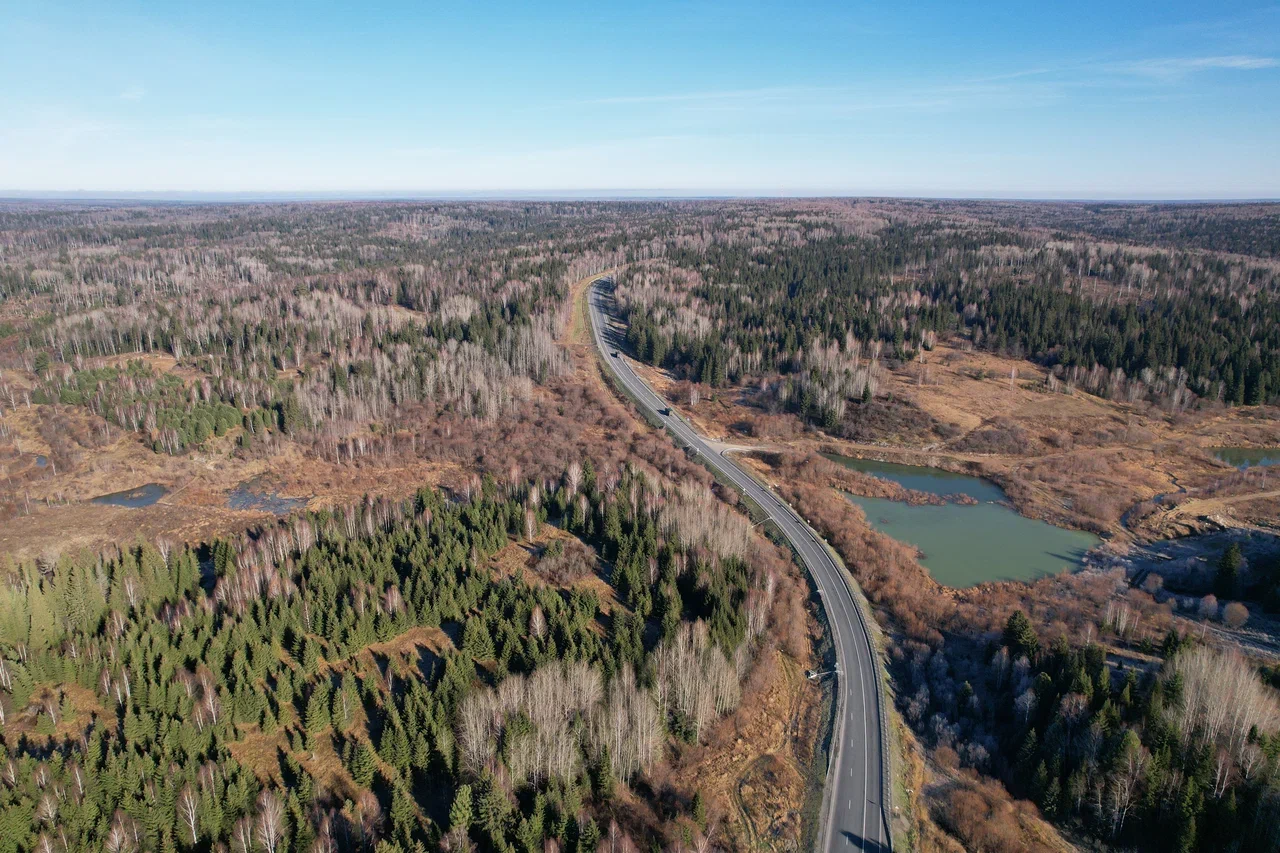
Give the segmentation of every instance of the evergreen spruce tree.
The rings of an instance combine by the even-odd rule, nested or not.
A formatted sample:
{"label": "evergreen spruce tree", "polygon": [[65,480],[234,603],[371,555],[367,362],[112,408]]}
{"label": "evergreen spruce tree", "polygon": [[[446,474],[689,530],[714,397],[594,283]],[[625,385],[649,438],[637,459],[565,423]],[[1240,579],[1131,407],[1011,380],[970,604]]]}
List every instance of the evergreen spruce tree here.
{"label": "evergreen spruce tree", "polygon": [[702,829],[706,829],[708,818],[708,809],[700,791],[695,791],[691,805],[691,815],[696,824]]}
{"label": "evergreen spruce tree", "polygon": [[372,785],[377,768],[376,755],[365,740],[360,740],[354,750],[352,760],[348,769],[355,783],[361,788],[367,789]]}
{"label": "evergreen spruce tree", "polygon": [[449,825],[451,829],[460,828],[468,830],[474,821],[473,800],[473,788],[467,784],[463,784],[456,790],[449,814]]}
{"label": "evergreen spruce tree", "polygon": [[1238,597],[1239,574],[1243,561],[1242,553],[1238,543],[1232,542],[1220,557],[1217,564],[1214,585],[1214,594],[1221,599],[1232,599]]}
{"label": "evergreen spruce tree", "polygon": [[1016,659],[1024,654],[1033,660],[1039,648],[1039,642],[1033,627],[1026,615],[1020,610],[1016,610],[1008,617],[1003,637],[1003,644],[1009,648],[1011,658]]}
{"label": "evergreen spruce tree", "polygon": [[314,686],[306,704],[305,721],[306,731],[309,737],[313,737],[321,733],[330,725],[328,681],[322,680]]}
{"label": "evergreen spruce tree", "polygon": [[398,785],[393,788],[390,812],[390,817],[394,836],[396,841],[403,846],[412,843],[412,836],[416,822],[415,810],[412,799],[403,786]]}

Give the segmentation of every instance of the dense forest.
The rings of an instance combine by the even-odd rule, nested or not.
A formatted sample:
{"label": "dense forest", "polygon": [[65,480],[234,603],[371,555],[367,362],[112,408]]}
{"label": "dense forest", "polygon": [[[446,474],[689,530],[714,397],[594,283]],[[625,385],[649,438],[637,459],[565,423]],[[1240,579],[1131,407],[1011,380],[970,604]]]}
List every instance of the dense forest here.
{"label": "dense forest", "polygon": [[[278,527],[197,548],[139,543],[104,559],[67,556],[54,566],[19,565],[0,592],[4,731],[0,796],[0,847],[7,850],[172,849],[292,850],[464,848],[474,840],[493,850],[540,850],[551,839],[564,849],[593,851],[606,832],[619,845],[645,844],[660,831],[635,810],[614,808],[615,793],[623,783],[644,792],[643,771],[663,755],[667,737],[692,743],[739,701],[740,685],[771,615],[778,578],[748,558],[748,523],[695,486],[669,492],[636,473],[598,477],[589,462],[572,466],[559,484],[500,487],[491,479],[468,501],[425,489],[403,505],[382,501],[293,519]],[[562,538],[549,546],[534,575],[491,579],[484,560],[516,539],[531,539],[548,518],[609,560],[615,603],[606,610],[594,589],[574,584],[595,561],[590,550],[570,560]],[[399,638],[441,628],[457,639],[401,668],[389,650]],[[705,829],[705,805],[654,801],[666,823],[693,836]]]}
{"label": "dense forest", "polygon": [[[396,423],[415,409],[492,421],[530,397],[532,387],[564,374],[569,363],[556,341],[569,319],[566,282],[591,270],[623,265],[617,292],[635,354],[709,386],[761,382],[769,405],[794,410],[835,432],[852,430],[858,402],[875,396],[881,359],[909,360],[946,339],[1040,361],[1053,369],[1055,387],[1080,388],[1115,399],[1165,401],[1175,408],[1206,402],[1248,406],[1280,398],[1280,289],[1267,241],[1274,238],[1275,213],[1265,206],[1130,207],[869,201],[852,203],[679,202],[622,204],[294,205],[162,209],[13,207],[0,212],[0,301],[22,312],[0,324],[0,360],[31,378],[0,380],[0,405],[52,402],[83,406],[96,414],[100,441],[110,440],[112,427],[142,433],[158,452],[182,453],[231,427],[238,408],[243,448],[283,436],[322,445],[333,455],[372,422]],[[183,379],[155,374],[156,357],[175,359]],[[1187,237],[1201,233],[1222,235],[1229,249]]]}
{"label": "dense forest", "polygon": [[[1073,648],[1063,636],[1043,650],[1027,617],[1019,610],[1009,617],[1000,647],[989,663],[993,689],[991,731],[1005,733],[1001,750],[1012,789],[1033,799],[1050,819],[1079,821],[1094,835],[1128,846],[1150,850],[1264,850],[1280,845],[1275,828],[1280,817],[1280,790],[1275,787],[1280,764],[1280,704],[1247,661],[1202,647],[1184,648],[1184,638],[1170,631],[1159,650],[1164,662],[1157,675],[1144,677],[1133,669],[1119,682],[1107,668],[1104,648],[1093,643]],[[962,709],[973,693],[961,686]]]}
{"label": "dense forest", "polygon": [[1274,259],[1280,256],[1280,213],[1274,204],[1124,204],[1076,203],[1041,204],[1012,202],[998,203],[951,202],[946,206],[952,210],[960,210],[1007,225],[1045,229],[1067,239],[1079,234],[1086,234],[1101,240],[1134,245],[1158,245],[1164,247],[1197,249]]}
{"label": "dense forest", "polygon": [[[610,270],[632,353],[673,373],[681,394],[724,388],[798,435],[807,421],[834,435],[874,442],[890,431],[950,440],[960,429],[892,399],[883,389],[944,351],[1032,359],[1045,369],[1028,396],[1077,389],[1163,418],[1280,401],[1280,221],[1272,205],[1096,205],[876,200],[701,201],[697,202],[179,205],[0,204],[0,543],[0,645],[0,850],[551,851],[780,847],[803,843],[805,777],[790,800],[747,809],[751,786],[786,775],[772,753],[751,761],[763,776],[723,779],[716,803],[672,768],[724,764],[755,744],[741,713],[803,688],[814,708],[773,724],[803,759],[820,747],[819,689],[794,670],[814,654],[799,570],[676,447],[629,414],[593,371],[575,303],[590,276]],[[1280,847],[1280,721],[1275,668],[1222,649],[1212,634],[1179,631],[1173,607],[1113,570],[944,592],[908,549],[874,532],[826,476],[797,463],[777,469],[779,487],[843,557],[881,621],[904,744],[922,746],[939,776],[918,811],[972,850],[1052,849],[1042,817],[1097,848],[1261,851]],[[263,478],[312,503],[286,519],[225,509],[228,492]],[[127,510],[94,504],[99,494],[154,481],[169,490],[166,504]],[[985,425],[956,440],[960,452],[984,454],[1017,429]],[[749,827],[772,808],[790,827],[728,836],[728,823]],[[1051,446],[1093,456],[1094,425]],[[1093,472],[1068,458],[1034,487]]]}
{"label": "dense forest", "polygon": [[1269,261],[1066,239],[1048,239],[1029,230],[955,219],[911,221],[903,217],[868,235],[815,233],[773,242],[717,239],[698,245],[674,245],[659,259],[629,267],[620,278],[618,294],[629,324],[629,342],[638,357],[713,386],[770,381],[775,402],[835,431],[856,414],[856,403],[875,394],[880,358],[908,361],[946,338],[1045,363],[1062,384],[1121,400],[1155,399],[1183,407],[1198,399],[1250,406],[1280,399],[1280,279]]}
{"label": "dense forest", "polygon": [[[111,245],[138,243],[150,262],[141,276],[134,258],[122,255],[114,263],[72,264],[66,272],[30,273],[24,283],[31,294],[47,301],[52,313],[29,330],[30,368],[40,381],[34,389],[0,389],[0,396],[83,405],[117,426],[146,433],[157,448],[174,454],[201,443],[221,421],[220,413],[227,405],[243,411],[249,443],[266,425],[289,434],[320,430],[330,437],[345,435],[353,425],[386,417],[394,407],[422,401],[491,419],[528,394],[528,385],[564,371],[567,360],[552,344],[570,260],[555,255],[537,256],[512,246],[490,246],[467,235],[436,243],[386,239],[365,247],[362,259],[349,258],[341,239],[348,231],[374,229],[385,212],[364,217],[341,211],[324,220],[318,210],[303,223],[269,217],[248,221],[263,247],[247,257],[220,242],[236,237],[201,220],[183,229],[111,227],[99,239]],[[202,380],[193,385],[174,376],[157,377],[143,367],[82,369],[85,359],[166,353],[198,370]],[[500,222],[501,233],[534,239],[538,233]],[[199,248],[177,250],[175,240],[185,233]],[[320,252],[325,259],[279,257],[289,249],[303,255]],[[337,242],[326,252],[313,244],[319,238]],[[83,236],[58,230],[59,241]],[[587,251],[575,244],[575,259]]]}

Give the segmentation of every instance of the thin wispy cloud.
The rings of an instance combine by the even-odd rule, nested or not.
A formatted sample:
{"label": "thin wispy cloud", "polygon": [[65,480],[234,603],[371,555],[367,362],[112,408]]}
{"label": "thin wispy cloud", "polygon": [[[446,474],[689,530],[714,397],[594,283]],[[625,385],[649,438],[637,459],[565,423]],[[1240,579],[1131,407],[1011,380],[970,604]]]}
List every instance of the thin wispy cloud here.
{"label": "thin wispy cloud", "polygon": [[1112,71],[1167,81],[1178,80],[1198,72],[1218,70],[1232,70],[1243,71],[1269,69],[1280,65],[1275,58],[1253,55],[1225,55],[1221,56],[1158,58],[1117,63],[1108,66]]}
{"label": "thin wispy cloud", "polygon": [[788,113],[815,112],[831,115],[881,111],[932,112],[982,108],[1001,109],[1041,106],[1102,86],[1114,87],[1123,79],[1161,83],[1176,82],[1197,73],[1215,71],[1254,71],[1280,67],[1278,59],[1262,55],[1237,54],[1193,57],[1166,57],[1097,64],[1081,61],[1009,71],[932,84],[860,86],[816,86],[781,84],[747,89],[646,93],[601,97],[565,102],[559,106],[570,108],[651,106],[675,111]]}
{"label": "thin wispy cloud", "polygon": [[146,90],[141,86],[132,86],[122,91],[118,96],[120,100],[127,101],[140,101],[147,95]]}
{"label": "thin wispy cloud", "polygon": [[1061,97],[1062,83],[1037,78],[1047,73],[1045,69],[1032,69],[963,81],[899,87],[842,86],[838,87],[782,85],[740,90],[678,92],[616,96],[575,101],[561,105],[569,108],[646,106],[667,107],[676,112],[721,113],[740,112],[835,115],[885,111],[930,112],[983,107],[997,108],[1034,106]]}
{"label": "thin wispy cloud", "polygon": [[255,126],[255,122],[239,116],[210,114],[196,114],[185,117],[185,122],[194,129],[204,131],[218,131],[245,130]]}
{"label": "thin wispy cloud", "polygon": [[23,117],[21,121],[9,126],[0,126],[0,142],[6,142],[30,145],[46,151],[68,149],[88,140],[99,140],[118,131],[118,125],[56,109],[40,111]]}
{"label": "thin wispy cloud", "polygon": [[837,93],[844,90],[838,88],[822,87],[777,86],[752,89],[649,94],[596,98],[573,102],[582,106],[597,106],[699,102],[758,102],[786,101],[799,96],[812,95],[816,93]]}
{"label": "thin wispy cloud", "polygon": [[1025,69],[971,78],[968,82],[972,84],[1001,82],[1051,74],[1053,69],[1044,67]]}

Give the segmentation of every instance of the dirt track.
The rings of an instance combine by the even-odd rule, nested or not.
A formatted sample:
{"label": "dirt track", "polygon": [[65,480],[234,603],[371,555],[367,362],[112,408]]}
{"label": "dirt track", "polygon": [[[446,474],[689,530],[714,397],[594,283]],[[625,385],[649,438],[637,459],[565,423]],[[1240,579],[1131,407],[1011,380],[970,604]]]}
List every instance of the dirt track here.
{"label": "dirt track", "polygon": [[1213,517],[1219,515],[1227,506],[1262,499],[1280,497],[1280,489],[1271,490],[1237,495],[1189,500],[1170,509],[1166,516],[1170,518],[1181,515],[1191,515],[1201,517]]}

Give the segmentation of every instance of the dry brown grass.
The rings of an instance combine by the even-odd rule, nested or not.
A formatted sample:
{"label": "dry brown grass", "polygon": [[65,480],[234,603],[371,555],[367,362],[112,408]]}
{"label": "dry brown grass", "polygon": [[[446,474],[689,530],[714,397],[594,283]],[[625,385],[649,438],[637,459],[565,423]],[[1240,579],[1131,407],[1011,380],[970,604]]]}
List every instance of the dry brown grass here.
{"label": "dry brown grass", "polygon": [[992,853],[1065,853],[1074,849],[1040,815],[1034,804],[1012,798],[1000,783],[980,777],[969,771],[960,771],[944,768],[926,790],[926,800],[939,823],[962,842],[963,849],[988,851]]}
{"label": "dry brown grass", "polygon": [[[26,708],[12,708],[7,711],[4,729],[7,737],[16,739],[24,737],[35,743],[45,742],[54,743],[77,739],[95,727],[105,727],[109,730],[115,730],[117,721],[114,713],[107,713],[95,692],[73,682],[55,685],[45,684],[36,687]],[[48,729],[48,717],[42,706],[46,700],[51,702],[58,715],[57,723]]]}
{"label": "dry brown grass", "polygon": [[376,672],[380,670],[376,659],[381,658],[389,663],[388,671],[400,675],[408,675],[420,671],[421,660],[441,657],[448,651],[454,650],[454,645],[448,636],[439,627],[421,626],[410,629],[385,642],[371,644],[357,654],[353,662],[354,669],[363,672]]}
{"label": "dry brown grass", "polygon": [[[615,590],[604,577],[606,566],[595,551],[587,547],[573,534],[549,524],[542,524],[533,542],[517,541],[511,542],[491,557],[488,564],[494,579],[520,575],[524,582],[533,586],[553,585],[563,589],[582,589],[594,592],[604,614],[612,614],[616,608],[626,608],[617,599]],[[566,578],[549,574],[539,562],[546,559],[545,550],[555,541],[561,542],[566,551],[573,549],[582,559],[590,561],[584,566],[585,571]]]}
{"label": "dry brown grass", "polygon": [[[358,796],[360,789],[351,778],[334,746],[333,739],[326,732],[312,738],[311,748],[292,754],[315,781],[317,790],[325,791],[338,802]],[[279,754],[281,750],[288,751],[287,736],[283,727],[269,736],[254,725],[241,727],[240,738],[228,745],[229,751],[237,762],[252,770],[259,779],[281,781]]]}

